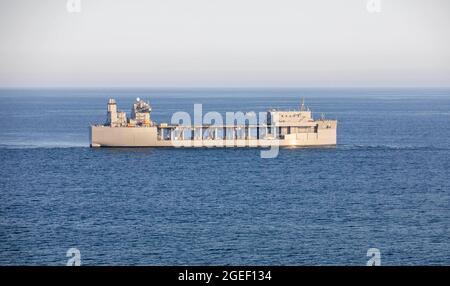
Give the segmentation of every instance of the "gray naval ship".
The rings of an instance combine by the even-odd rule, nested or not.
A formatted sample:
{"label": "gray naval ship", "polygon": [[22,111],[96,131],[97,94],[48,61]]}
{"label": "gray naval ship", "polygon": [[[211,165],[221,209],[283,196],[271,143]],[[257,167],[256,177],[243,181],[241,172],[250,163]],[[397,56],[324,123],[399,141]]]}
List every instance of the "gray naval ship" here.
{"label": "gray naval ship", "polygon": [[115,99],[109,99],[107,106],[107,119],[104,124],[90,125],[90,147],[97,147],[264,147],[276,145],[281,146],[332,146],[336,145],[337,120],[322,119],[314,120],[311,111],[302,102],[298,110],[287,111],[272,109],[267,112],[264,123],[250,124],[248,120],[240,124],[233,120],[233,124],[213,125],[204,124],[196,125],[187,125],[162,123],[158,124],[151,120],[150,114],[152,110],[150,104],[138,98],[133,104],[131,112],[131,118],[127,118],[126,113],[117,109],[117,105]]}

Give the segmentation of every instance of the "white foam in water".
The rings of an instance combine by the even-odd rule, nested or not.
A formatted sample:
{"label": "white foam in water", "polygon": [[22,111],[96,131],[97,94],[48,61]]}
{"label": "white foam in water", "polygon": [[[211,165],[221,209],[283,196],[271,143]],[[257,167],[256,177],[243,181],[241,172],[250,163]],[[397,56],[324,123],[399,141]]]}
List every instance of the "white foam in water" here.
{"label": "white foam in water", "polygon": [[18,149],[47,148],[70,148],[85,147],[89,147],[89,144],[80,142],[53,142],[44,141],[40,142],[35,142],[31,143],[27,142],[19,143],[21,142],[8,143],[8,142],[0,144],[0,148],[11,149],[20,148]]}

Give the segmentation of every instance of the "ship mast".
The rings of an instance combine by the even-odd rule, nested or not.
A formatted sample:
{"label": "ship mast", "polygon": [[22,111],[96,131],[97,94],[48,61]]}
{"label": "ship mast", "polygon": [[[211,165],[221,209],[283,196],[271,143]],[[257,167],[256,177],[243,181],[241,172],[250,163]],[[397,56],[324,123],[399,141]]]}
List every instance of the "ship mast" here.
{"label": "ship mast", "polygon": [[304,98],[302,98],[300,109],[300,111],[305,111],[305,109]]}

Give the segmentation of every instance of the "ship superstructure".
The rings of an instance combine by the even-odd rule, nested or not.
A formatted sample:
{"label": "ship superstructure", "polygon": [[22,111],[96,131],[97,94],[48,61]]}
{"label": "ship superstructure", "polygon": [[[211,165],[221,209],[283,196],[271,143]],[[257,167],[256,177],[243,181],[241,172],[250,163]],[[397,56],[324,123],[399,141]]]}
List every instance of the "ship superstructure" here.
{"label": "ship superstructure", "polygon": [[337,121],[322,118],[317,120],[313,119],[311,110],[302,102],[298,110],[289,111],[273,109],[268,111],[264,123],[251,124],[249,120],[245,122],[219,125],[203,124],[184,125],[163,123],[157,124],[151,120],[151,113],[152,109],[149,103],[138,98],[133,104],[130,118],[127,118],[126,113],[117,109],[117,105],[115,99],[109,99],[107,106],[107,119],[105,123],[100,125],[91,125],[90,130],[90,147],[261,147],[274,145],[285,146],[331,146],[336,145],[336,139]]}

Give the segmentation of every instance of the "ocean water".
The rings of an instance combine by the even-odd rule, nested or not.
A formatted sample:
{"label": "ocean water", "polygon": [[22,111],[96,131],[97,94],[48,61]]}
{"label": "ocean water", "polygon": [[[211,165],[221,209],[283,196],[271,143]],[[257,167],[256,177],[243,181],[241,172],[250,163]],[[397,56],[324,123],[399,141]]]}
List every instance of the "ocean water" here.
{"label": "ocean water", "polygon": [[[66,265],[66,251],[73,246],[81,251],[81,265],[366,265],[368,248],[379,248],[382,265],[425,265],[450,264],[450,89],[334,89],[227,90],[209,89],[187,90],[128,90],[124,89],[60,90],[30,90],[0,90],[0,265]],[[338,120],[338,145],[334,148],[283,148],[276,159],[261,159],[259,149],[214,149],[124,148],[90,149],[88,139],[88,125],[105,121],[107,97],[117,98],[119,108],[129,112],[133,100],[138,97],[150,100],[153,107],[152,119],[167,123],[175,110],[192,112],[194,103],[203,103],[203,111],[264,111],[270,107],[295,108],[303,96],[317,117],[322,113]]]}

